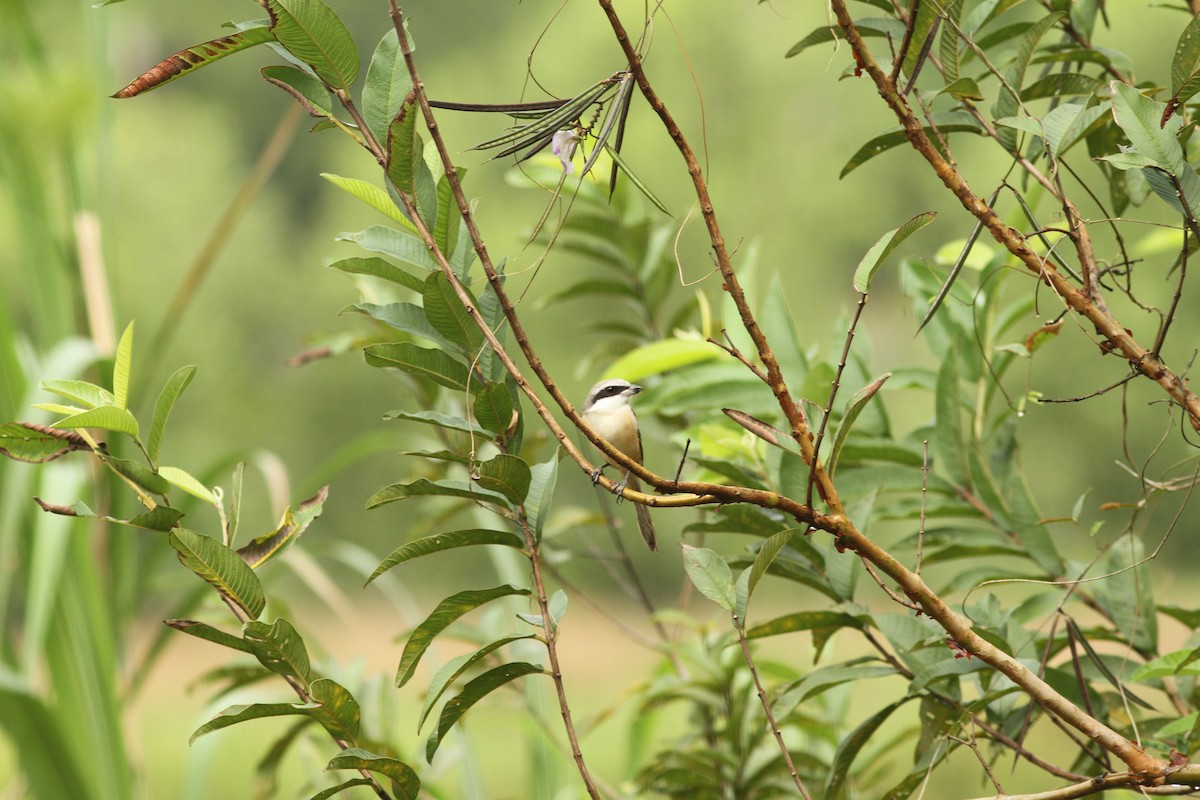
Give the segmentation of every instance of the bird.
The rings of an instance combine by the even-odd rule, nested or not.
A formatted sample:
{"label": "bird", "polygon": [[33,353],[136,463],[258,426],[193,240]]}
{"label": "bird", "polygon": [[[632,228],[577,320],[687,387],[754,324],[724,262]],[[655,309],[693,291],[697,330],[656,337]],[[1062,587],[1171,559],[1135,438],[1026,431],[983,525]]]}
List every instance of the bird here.
{"label": "bird", "polygon": [[[641,464],[643,460],[643,449],[638,420],[629,402],[633,396],[642,391],[642,387],[622,379],[607,379],[596,383],[589,392],[584,403],[582,417],[589,427],[628,457]],[[636,514],[639,529],[651,552],[658,549],[654,526],[648,506],[636,503]],[[611,465],[624,473],[624,477],[617,487],[618,500],[626,487],[640,492],[640,482],[620,465],[605,455],[606,464],[600,465],[592,474],[593,485],[597,482],[601,473],[606,466]]]}

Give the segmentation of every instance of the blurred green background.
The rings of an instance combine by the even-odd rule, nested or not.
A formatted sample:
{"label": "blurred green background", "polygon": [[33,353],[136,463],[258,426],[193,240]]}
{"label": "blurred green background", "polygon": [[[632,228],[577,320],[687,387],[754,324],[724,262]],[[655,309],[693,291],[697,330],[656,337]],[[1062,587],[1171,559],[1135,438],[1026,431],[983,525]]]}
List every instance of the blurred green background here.
{"label": "blurred green background", "polygon": [[[309,135],[307,120],[287,122],[291,99],[256,76],[258,67],[278,62],[265,47],[242,53],[137,99],[118,101],[108,96],[163,56],[224,33],[222,21],[258,18],[262,9],[247,0],[130,0],[103,8],[62,0],[0,0],[0,299],[10,359],[48,351],[70,332],[90,330],[80,287],[76,220],[82,212],[99,218],[101,257],[117,331],[137,320],[134,385],[141,384],[142,412],[173,368],[194,363],[200,371],[174,415],[163,458],[200,474],[241,456],[266,465],[252,483],[247,529],[267,529],[284,504],[332,482],[326,513],[305,538],[305,551],[320,559],[330,541],[351,541],[381,558],[421,524],[415,504],[364,513],[366,497],[410,468],[393,453],[420,447],[419,432],[381,422],[383,412],[409,406],[401,384],[352,353],[295,368],[285,364],[315,337],[354,328],[338,311],[359,298],[347,277],[323,265],[360,252],[334,236],[384,221],[318,176],[324,171],[376,181],[375,163],[333,132]],[[738,262],[781,278],[801,332],[826,353],[839,353],[844,332],[836,323],[853,308],[852,269],[875,239],[921,210],[939,210],[938,222],[904,244],[903,253],[931,257],[944,243],[966,237],[972,223],[911,151],[898,147],[839,181],[838,172],[862,142],[894,123],[867,80],[842,80],[848,49],[822,46],[786,61],[787,48],[826,21],[823,2],[670,3],[654,29],[648,73],[704,159],[717,212]],[[542,99],[530,76],[558,96],[568,95],[623,67],[600,9],[588,2],[413,0],[405,5],[427,89],[434,98],[475,103]],[[182,688],[225,655],[198,642],[173,642],[128,725],[130,746],[151,797],[178,796],[185,781],[195,797],[219,795],[197,775],[228,758],[250,759],[221,778],[242,787],[262,741],[251,724],[187,748],[186,737],[203,715],[204,694]],[[1025,459],[1047,516],[1064,516],[1089,488],[1094,502],[1135,500],[1136,484],[1112,464],[1122,457],[1119,392],[1086,404],[1033,408],[1022,423],[1027,441],[1057,441]],[[510,275],[533,262],[539,251],[523,244],[546,199],[505,184],[507,167],[467,148],[498,133],[504,118],[443,113],[443,133],[470,173],[467,184],[493,255],[510,257]],[[680,221],[693,212],[679,239],[681,270],[714,300],[719,292],[683,167],[656,118],[635,101],[624,156]],[[342,600],[292,572],[278,577],[277,591],[291,602],[345,611],[314,637],[325,649],[363,654],[361,669],[392,671],[399,647],[389,640],[414,619],[364,620],[359,612],[380,602],[350,569],[326,564],[341,586]],[[527,327],[553,374],[579,400],[605,364],[579,369],[581,330],[611,310],[583,304],[537,307],[536,297],[562,287],[589,266],[573,256],[554,254],[540,271],[524,308]],[[182,317],[170,317],[175,333],[147,375],[145,357],[184,276],[282,121],[295,132],[277,170],[248,207]],[[1103,43],[1129,54],[1140,80],[1164,82],[1184,15],[1143,2],[1111,3]],[[876,372],[928,361],[904,287],[886,269],[871,298],[858,342]],[[1025,386],[1055,397],[1083,394],[1121,377],[1125,364],[1095,356],[1095,346],[1069,321],[1062,336],[1037,355]],[[633,664],[599,665],[579,645],[576,685],[604,687],[581,705],[595,712],[653,661],[637,650]],[[990,193],[1008,165],[989,143],[957,137],[954,152],[976,193]],[[671,601],[683,581],[673,544],[690,511],[661,522],[667,551],[654,559],[639,553],[657,598]],[[385,1],[333,3],[358,40],[364,61],[389,24]],[[1144,415],[1144,404],[1163,399],[1155,386],[1134,384],[1129,395],[1133,449],[1141,454],[1162,431],[1162,415]],[[408,572],[404,589],[422,597],[446,570],[491,570],[487,562],[442,561],[421,579]],[[930,416],[924,395],[899,393],[888,400],[897,419],[914,426]],[[1197,330],[1194,314],[1179,317],[1167,362],[1189,359]],[[579,607],[573,635],[601,650],[613,635]],[[565,503],[592,504],[585,475],[566,468],[559,481]],[[578,561],[567,570],[576,580],[604,594],[615,590],[593,566]],[[273,458],[285,467],[291,485],[272,497],[260,474],[275,474]],[[343,446],[357,442],[374,453],[335,471]],[[0,387],[7,414],[29,419],[11,387]],[[143,647],[163,615],[149,614],[131,646]],[[173,564],[158,562],[164,596],[181,576]],[[0,739],[0,786],[14,767],[11,749]],[[1136,250],[1157,230],[1132,227],[1125,232]],[[1140,219],[1169,219],[1153,205],[1129,212]],[[1171,285],[1147,283],[1146,295],[1165,301]],[[649,465],[666,472],[675,456],[656,457],[650,446]],[[640,17],[642,2],[618,4],[630,22]],[[482,739],[490,722],[481,714],[468,728]],[[180,702],[186,712],[156,708],[156,698]],[[1167,517],[1147,525],[1155,542]],[[1043,295],[1044,315],[1057,313],[1053,298]],[[783,647],[792,661],[808,642]],[[72,486],[49,501],[71,503]],[[1151,341],[1151,321],[1134,333]]]}

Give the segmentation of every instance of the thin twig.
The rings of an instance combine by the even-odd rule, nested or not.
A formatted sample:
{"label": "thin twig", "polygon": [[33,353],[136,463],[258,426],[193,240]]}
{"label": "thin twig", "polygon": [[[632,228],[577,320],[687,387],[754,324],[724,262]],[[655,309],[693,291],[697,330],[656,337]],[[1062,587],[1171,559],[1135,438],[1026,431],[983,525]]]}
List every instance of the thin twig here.
{"label": "thin twig", "polygon": [[745,661],[748,667],[754,682],[760,702],[763,708],[770,727],[795,785],[801,796],[805,800],[811,800],[810,796],[799,775],[775,718],[752,656],[742,623],[735,616],[733,621]]}

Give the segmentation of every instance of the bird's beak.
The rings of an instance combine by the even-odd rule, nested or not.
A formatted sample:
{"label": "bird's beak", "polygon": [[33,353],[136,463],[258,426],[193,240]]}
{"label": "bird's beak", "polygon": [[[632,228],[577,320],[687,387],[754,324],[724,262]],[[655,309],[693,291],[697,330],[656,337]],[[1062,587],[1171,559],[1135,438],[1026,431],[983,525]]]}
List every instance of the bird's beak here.
{"label": "bird's beak", "polygon": [[628,388],[629,394],[635,394],[640,393],[643,389],[643,387],[636,385],[631,384]]}

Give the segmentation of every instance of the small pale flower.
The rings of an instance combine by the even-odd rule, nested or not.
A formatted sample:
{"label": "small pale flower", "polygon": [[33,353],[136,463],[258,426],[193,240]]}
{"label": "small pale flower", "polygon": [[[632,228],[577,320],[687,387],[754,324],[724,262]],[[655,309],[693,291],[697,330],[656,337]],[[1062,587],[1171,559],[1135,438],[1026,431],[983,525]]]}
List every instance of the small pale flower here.
{"label": "small pale flower", "polygon": [[574,167],[572,160],[573,155],[580,138],[577,132],[572,129],[564,129],[556,132],[552,137],[551,146],[552,151],[563,164],[564,171],[568,174],[573,173]]}

